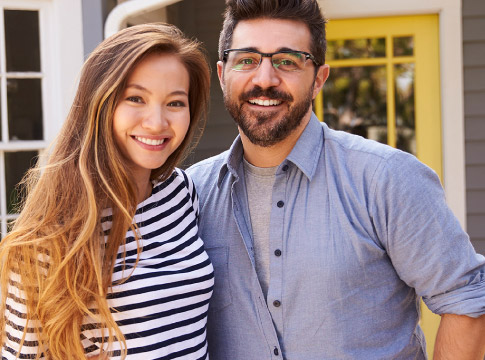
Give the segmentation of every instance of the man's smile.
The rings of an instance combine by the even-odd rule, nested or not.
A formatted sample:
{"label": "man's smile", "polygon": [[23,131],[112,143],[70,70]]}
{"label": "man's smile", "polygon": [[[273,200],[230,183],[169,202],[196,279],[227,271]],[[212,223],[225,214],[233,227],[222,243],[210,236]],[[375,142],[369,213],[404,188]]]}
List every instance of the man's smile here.
{"label": "man's smile", "polygon": [[250,99],[249,102],[250,103],[254,105],[265,106],[265,107],[270,106],[276,106],[281,104],[283,102],[279,100],[268,99],[262,100],[264,99]]}

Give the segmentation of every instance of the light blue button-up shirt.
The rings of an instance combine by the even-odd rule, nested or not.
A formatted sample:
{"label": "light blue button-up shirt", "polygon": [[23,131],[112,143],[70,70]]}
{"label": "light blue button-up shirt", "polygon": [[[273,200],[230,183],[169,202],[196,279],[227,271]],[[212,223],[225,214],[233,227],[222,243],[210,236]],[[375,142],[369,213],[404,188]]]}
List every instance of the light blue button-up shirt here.
{"label": "light blue button-up shirt", "polygon": [[230,150],[193,166],[187,171],[195,182],[200,198],[200,233],[215,269],[215,287],[209,311],[208,331],[211,360],[246,360],[403,359],[426,359],[425,340],[418,324],[420,296],[433,312],[463,314],[476,317],[485,313],[485,258],[475,253],[469,239],[445,203],[444,193],[436,174],[411,155],[381,144],[342,132],[331,130],[313,116],[291,153],[278,168],[272,194],[270,229],[270,280],[267,299],[263,296],[255,270],[251,227],[242,163],[243,149],[240,139],[236,139]]}

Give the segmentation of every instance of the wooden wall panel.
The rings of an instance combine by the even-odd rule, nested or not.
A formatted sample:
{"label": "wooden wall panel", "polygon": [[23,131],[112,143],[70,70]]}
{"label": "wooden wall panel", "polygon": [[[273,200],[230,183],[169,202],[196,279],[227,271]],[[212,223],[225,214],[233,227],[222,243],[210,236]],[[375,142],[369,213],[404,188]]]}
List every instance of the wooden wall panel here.
{"label": "wooden wall panel", "polygon": [[462,0],[463,16],[463,43],[464,79],[465,129],[467,204],[467,229],[476,250],[485,255],[485,0]]}

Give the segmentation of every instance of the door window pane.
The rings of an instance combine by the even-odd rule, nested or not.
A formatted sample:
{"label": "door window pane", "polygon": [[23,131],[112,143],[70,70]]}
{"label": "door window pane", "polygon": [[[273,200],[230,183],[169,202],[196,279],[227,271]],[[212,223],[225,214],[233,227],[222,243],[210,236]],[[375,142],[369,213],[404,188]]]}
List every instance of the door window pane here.
{"label": "door window pane", "polygon": [[415,75],[414,64],[401,64],[399,65],[395,65],[394,70],[395,96],[395,107],[396,111],[395,115],[396,123],[396,147],[400,149],[416,155],[415,112],[414,89]]}
{"label": "door window pane", "polygon": [[394,37],[393,40],[393,52],[394,56],[412,56],[414,53],[414,37],[410,36],[408,37]]}
{"label": "door window pane", "polygon": [[42,98],[41,89],[41,79],[7,79],[7,98],[8,114],[9,140],[43,140]]}
{"label": "door window pane", "polygon": [[5,34],[6,57],[7,61],[6,66],[8,72],[24,72],[28,71],[37,72],[41,71],[40,56],[39,25],[39,20],[38,11],[10,10],[4,10]]}
{"label": "door window pane", "polygon": [[327,60],[355,59],[360,58],[381,58],[386,56],[386,49],[385,38],[368,38],[364,39],[358,39],[338,40],[328,41],[327,46],[327,52],[326,56]]}
{"label": "door window pane", "polygon": [[38,152],[34,151],[27,151],[23,152],[5,152],[6,176],[7,211],[10,215],[16,213],[16,206],[19,202],[19,192],[16,186],[21,180],[28,169],[35,165],[35,161],[37,160]]}
{"label": "door window pane", "polygon": [[325,121],[332,128],[346,131],[387,144],[387,112],[386,95],[387,87],[385,66],[366,66],[364,67],[344,67],[332,69],[331,74],[324,87],[324,111]]}

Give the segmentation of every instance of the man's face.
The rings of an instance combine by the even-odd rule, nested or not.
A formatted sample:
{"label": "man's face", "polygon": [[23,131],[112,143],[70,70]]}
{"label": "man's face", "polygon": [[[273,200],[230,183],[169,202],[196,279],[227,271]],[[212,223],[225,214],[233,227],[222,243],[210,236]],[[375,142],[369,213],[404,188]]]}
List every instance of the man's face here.
{"label": "man's face", "polygon": [[[307,124],[311,111],[311,103],[320,90],[328,74],[328,66],[322,66],[315,77],[315,64],[310,60],[306,60],[303,70],[298,72],[285,72],[272,66],[270,58],[264,57],[258,68],[250,71],[235,71],[225,64],[218,62],[218,73],[224,96],[224,101],[227,109],[238,125],[243,134],[254,144],[265,147],[272,146],[285,139],[296,129]],[[231,49],[251,49],[266,53],[272,53],[281,50],[290,50],[310,52],[310,46],[311,36],[308,27],[302,22],[290,20],[270,19],[263,19],[247,20],[239,22],[234,31]]]}

